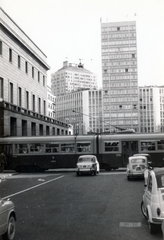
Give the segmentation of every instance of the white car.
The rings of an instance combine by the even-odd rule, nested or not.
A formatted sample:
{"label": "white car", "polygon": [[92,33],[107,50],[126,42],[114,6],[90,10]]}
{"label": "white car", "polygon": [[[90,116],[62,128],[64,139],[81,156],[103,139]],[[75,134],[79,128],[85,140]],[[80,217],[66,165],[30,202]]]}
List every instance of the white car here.
{"label": "white car", "polygon": [[149,170],[148,169],[147,183],[145,184],[145,188],[143,196],[143,199],[141,203],[141,210],[145,218],[147,219],[150,233],[156,233],[159,228],[161,228],[161,225],[164,219],[164,168],[156,168]]}
{"label": "white car", "polygon": [[78,177],[81,174],[86,173],[90,173],[91,175],[95,175],[100,172],[99,162],[98,161],[96,157],[97,156],[91,155],[83,155],[79,156],[77,163],[77,168],[76,172]]}
{"label": "white car", "polygon": [[2,236],[2,239],[7,240],[13,240],[15,236],[15,232],[16,228],[15,225],[16,219],[16,215],[13,202],[9,200],[6,200],[0,199],[0,236]]}
{"label": "white car", "polygon": [[127,165],[126,171],[127,175],[127,179],[130,180],[132,178],[144,178],[144,173],[148,166],[148,164],[147,157],[139,155],[140,156],[136,155],[138,156],[133,156],[129,157],[129,161]]}

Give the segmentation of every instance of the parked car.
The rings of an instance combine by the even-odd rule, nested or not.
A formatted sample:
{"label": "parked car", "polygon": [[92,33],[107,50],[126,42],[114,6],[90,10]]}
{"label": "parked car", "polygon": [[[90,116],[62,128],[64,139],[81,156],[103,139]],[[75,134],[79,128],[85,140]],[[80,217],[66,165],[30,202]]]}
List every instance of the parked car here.
{"label": "parked car", "polygon": [[2,236],[2,239],[7,240],[13,240],[15,236],[16,226],[16,217],[15,208],[13,202],[8,199],[9,200],[6,200],[0,199],[0,236]]}
{"label": "parked car", "polygon": [[133,156],[129,157],[129,161],[127,165],[126,171],[127,175],[127,179],[130,180],[132,178],[144,178],[144,173],[145,171],[148,167],[148,163],[147,158],[146,156],[138,155],[137,156]]}
{"label": "parked car", "polygon": [[77,163],[77,170],[76,172],[78,177],[81,174],[86,173],[90,173],[92,175],[96,175],[100,170],[99,163],[96,156],[92,155],[83,155],[79,156]]}
{"label": "parked car", "polygon": [[148,172],[147,182],[145,186],[143,197],[141,204],[141,210],[144,216],[147,220],[148,222],[149,230],[151,234],[156,233],[159,228],[161,228],[162,221],[164,220],[164,168],[155,168],[153,169],[149,169]]}

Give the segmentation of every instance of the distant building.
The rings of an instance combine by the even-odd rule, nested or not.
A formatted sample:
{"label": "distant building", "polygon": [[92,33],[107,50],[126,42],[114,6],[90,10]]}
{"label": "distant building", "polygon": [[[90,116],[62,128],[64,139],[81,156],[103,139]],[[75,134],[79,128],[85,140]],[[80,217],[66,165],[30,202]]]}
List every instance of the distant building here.
{"label": "distant building", "polygon": [[47,72],[50,68],[46,61],[47,57],[38,47],[0,7],[0,137],[7,136],[23,136],[46,135],[51,135],[68,134],[68,125],[62,123],[47,116]]}
{"label": "distant building", "polygon": [[64,95],[73,91],[76,91],[80,89],[97,89],[97,82],[96,75],[84,68],[84,65],[80,63],[78,64],[68,63],[70,62],[66,61],[64,62],[63,63],[63,67],[56,72],[51,75],[51,86],[53,94],[56,96]]}
{"label": "distant building", "polygon": [[55,111],[56,105],[56,98],[52,92],[52,90],[48,85],[47,88],[47,106],[48,104],[47,109],[47,116],[53,118],[55,118],[55,113],[56,109]]}
{"label": "distant building", "polygon": [[102,132],[102,90],[85,90],[81,91],[78,91],[69,93],[65,95],[63,95],[56,97],[56,119],[57,119],[73,126],[73,133],[76,134],[86,134],[90,132],[95,133]]}
{"label": "distant building", "polygon": [[139,106],[140,110],[139,115],[140,119],[139,123],[139,131],[142,132],[164,132],[164,86],[145,86],[143,87],[139,87]]}
{"label": "distant building", "polygon": [[132,128],[138,131],[138,87],[137,64],[137,51],[136,28],[136,21],[128,21],[126,22],[113,22],[101,23],[101,41],[102,63],[102,77],[103,99],[103,107],[104,131],[108,130],[112,131],[116,130],[115,126],[127,129]]}

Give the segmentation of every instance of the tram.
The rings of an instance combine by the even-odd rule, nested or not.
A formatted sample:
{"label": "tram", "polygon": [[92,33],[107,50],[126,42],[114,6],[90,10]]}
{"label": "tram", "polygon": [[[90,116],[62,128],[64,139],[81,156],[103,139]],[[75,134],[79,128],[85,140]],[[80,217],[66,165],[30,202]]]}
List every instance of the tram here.
{"label": "tram", "polygon": [[26,171],[30,172],[39,171],[44,171],[49,169],[68,168],[75,168],[78,157],[84,154],[91,154],[96,155],[100,164],[100,168],[108,171],[116,168],[126,167],[128,161],[128,157],[138,153],[147,153],[151,156],[152,166],[164,166],[164,133],[121,133],[119,134],[78,135],[54,136],[16,137],[10,137],[0,138],[0,152],[4,152],[6,156],[6,169],[11,169],[20,172]]}

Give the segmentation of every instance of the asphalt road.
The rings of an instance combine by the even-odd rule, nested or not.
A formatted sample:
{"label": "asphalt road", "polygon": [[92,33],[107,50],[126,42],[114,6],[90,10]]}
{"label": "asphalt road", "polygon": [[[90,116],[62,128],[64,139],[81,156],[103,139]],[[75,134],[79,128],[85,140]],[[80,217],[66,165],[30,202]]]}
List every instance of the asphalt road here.
{"label": "asphalt road", "polygon": [[148,230],[148,225],[141,212],[140,207],[144,186],[143,182],[140,180],[127,181],[125,172],[116,172],[110,173],[102,172],[96,176],[81,176],[77,177],[73,171],[68,173],[54,173],[32,174],[20,174],[3,178],[0,184],[0,191],[1,197],[10,197],[15,204],[17,216],[16,231],[16,240],[121,240],[143,240],[162,239],[162,231],[152,236]]}

